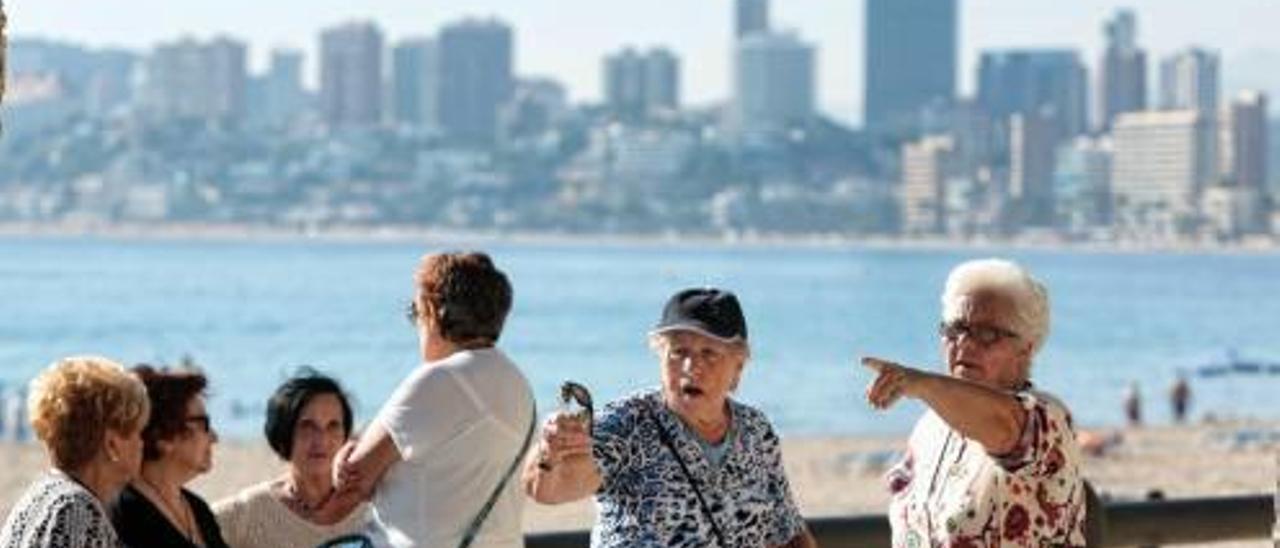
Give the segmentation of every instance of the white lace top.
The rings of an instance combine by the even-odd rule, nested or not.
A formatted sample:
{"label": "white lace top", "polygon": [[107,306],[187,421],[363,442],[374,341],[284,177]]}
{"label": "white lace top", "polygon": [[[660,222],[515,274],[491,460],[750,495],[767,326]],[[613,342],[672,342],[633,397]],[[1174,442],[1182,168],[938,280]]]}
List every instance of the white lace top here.
{"label": "white lace top", "polygon": [[369,505],[363,504],[340,522],[327,526],[315,524],[297,515],[271,493],[272,480],[250,487],[231,497],[214,503],[213,509],[227,544],[233,548],[313,548],[325,541],[343,535],[361,532],[370,520]]}
{"label": "white lace top", "polygon": [[27,489],[11,511],[0,532],[0,548],[119,548],[121,544],[101,503],[89,490],[61,471],[53,470],[43,475]]}

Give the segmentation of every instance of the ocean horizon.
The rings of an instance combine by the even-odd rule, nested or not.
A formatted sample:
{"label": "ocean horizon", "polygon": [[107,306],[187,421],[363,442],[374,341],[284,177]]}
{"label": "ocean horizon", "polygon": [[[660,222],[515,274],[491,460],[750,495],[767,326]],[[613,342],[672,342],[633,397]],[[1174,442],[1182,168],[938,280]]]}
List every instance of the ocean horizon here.
{"label": "ocean horizon", "polygon": [[1053,327],[1031,375],[1039,387],[1059,395],[1086,427],[1121,423],[1121,396],[1128,383],[1138,382],[1151,422],[1168,421],[1167,389],[1180,372],[1191,380],[1195,417],[1280,418],[1270,370],[1216,369],[1231,354],[1265,364],[1280,362],[1280,254],[1199,251],[1139,252],[983,247],[811,245],[770,242],[748,245],[683,242],[504,241],[500,238],[421,243],[399,239],[309,239],[28,237],[0,236],[0,294],[7,312],[0,320],[0,382],[10,391],[60,356],[98,353],[126,363],[176,363],[189,355],[211,378],[209,405],[217,429],[234,439],[260,437],[264,399],[296,367],[307,364],[337,377],[355,397],[358,421],[367,421],[396,384],[417,365],[415,335],[402,312],[413,292],[412,272],[424,252],[478,247],[490,253],[514,283],[515,304],[500,345],[524,370],[534,387],[541,413],[554,409],[557,384],[568,378],[583,382],[601,403],[658,383],[658,365],[645,340],[667,297],[683,287],[717,285],[739,294],[749,325],[753,355],[736,398],[764,410],[782,434],[808,436],[905,434],[922,408],[914,403],[877,413],[861,399],[870,374],[857,364],[859,356],[874,355],[924,367],[940,367],[936,329],[942,283],[951,267],[966,259],[999,255],[1022,262],[1050,288]]}

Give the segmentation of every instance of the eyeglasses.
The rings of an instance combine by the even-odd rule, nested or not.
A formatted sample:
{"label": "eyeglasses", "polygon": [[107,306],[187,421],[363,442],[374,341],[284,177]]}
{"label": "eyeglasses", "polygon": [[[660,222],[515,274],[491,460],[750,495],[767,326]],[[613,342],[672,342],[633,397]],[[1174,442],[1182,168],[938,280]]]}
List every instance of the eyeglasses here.
{"label": "eyeglasses", "polygon": [[961,336],[967,336],[982,347],[988,347],[1005,338],[1021,338],[1018,334],[1003,328],[986,325],[974,325],[962,320],[957,320],[950,322],[942,322],[939,327],[939,333],[946,340],[950,342],[958,341]]}
{"label": "eyeglasses", "polygon": [[406,319],[412,324],[417,325],[419,316],[417,303],[416,300],[411,300],[406,306],[405,313]]}
{"label": "eyeglasses", "polygon": [[212,427],[209,415],[207,415],[196,415],[185,418],[183,422],[186,424],[195,425],[202,431],[206,433],[212,433]]}
{"label": "eyeglasses", "polygon": [[[589,432],[592,424],[594,411],[591,394],[585,386],[572,381],[565,381],[560,388],[560,405],[562,410],[585,420]],[[574,403],[578,408],[574,410]]]}
{"label": "eyeglasses", "polygon": [[666,350],[665,359],[669,362],[680,363],[685,361],[686,359],[699,362],[707,366],[714,367],[719,365],[728,359],[728,353],[711,348],[704,347],[700,349],[673,345]]}

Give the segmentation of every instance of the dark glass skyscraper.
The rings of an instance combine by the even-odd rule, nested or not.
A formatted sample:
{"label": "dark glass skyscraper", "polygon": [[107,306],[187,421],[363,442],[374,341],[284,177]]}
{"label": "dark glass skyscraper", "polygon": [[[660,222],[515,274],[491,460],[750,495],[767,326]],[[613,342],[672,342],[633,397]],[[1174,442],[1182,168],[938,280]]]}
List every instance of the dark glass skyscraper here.
{"label": "dark glass skyscraper", "polygon": [[439,83],[438,88],[438,118],[448,137],[460,143],[485,146],[493,144],[497,136],[497,117],[499,108],[510,99],[514,87],[513,68],[513,34],[511,28],[501,21],[468,19],[445,27],[440,32],[438,40]]}
{"label": "dark glass skyscraper", "polygon": [[867,128],[875,132],[901,134],[916,130],[921,108],[936,100],[948,101],[955,96],[957,56],[957,0],[866,0],[864,121]]}
{"label": "dark glass skyscraper", "polygon": [[1088,131],[1087,92],[1088,88],[1086,70],[1077,51],[1072,50],[1003,50],[983,52],[980,59],[977,96],[979,104],[999,123],[1007,124],[1012,114],[1034,114],[1052,119],[1056,128],[1054,134],[1056,142]]}
{"label": "dark glass skyscraper", "polygon": [[736,0],[735,27],[735,36],[740,39],[747,35],[758,32],[769,31],[769,17],[768,0]]}

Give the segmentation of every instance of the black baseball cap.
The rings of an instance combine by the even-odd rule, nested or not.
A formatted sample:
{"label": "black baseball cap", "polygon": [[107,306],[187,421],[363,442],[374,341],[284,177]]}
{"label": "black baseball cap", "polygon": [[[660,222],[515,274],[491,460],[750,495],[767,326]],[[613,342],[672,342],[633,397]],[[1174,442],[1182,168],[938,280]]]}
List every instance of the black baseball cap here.
{"label": "black baseball cap", "polygon": [[747,337],[747,327],[739,301],[733,293],[725,290],[713,288],[689,288],[681,291],[672,296],[664,307],[662,318],[651,333],[655,334],[673,331],[691,331],[726,342],[746,341]]}

